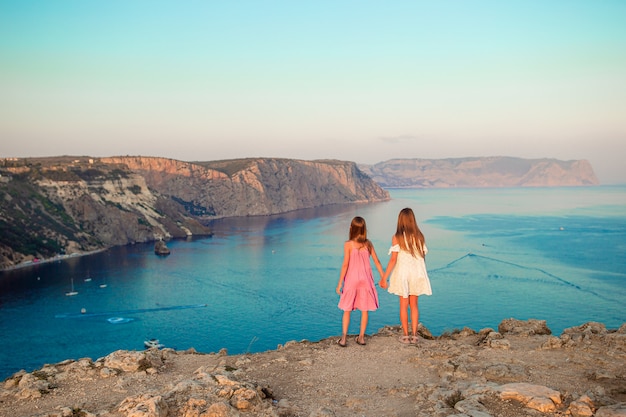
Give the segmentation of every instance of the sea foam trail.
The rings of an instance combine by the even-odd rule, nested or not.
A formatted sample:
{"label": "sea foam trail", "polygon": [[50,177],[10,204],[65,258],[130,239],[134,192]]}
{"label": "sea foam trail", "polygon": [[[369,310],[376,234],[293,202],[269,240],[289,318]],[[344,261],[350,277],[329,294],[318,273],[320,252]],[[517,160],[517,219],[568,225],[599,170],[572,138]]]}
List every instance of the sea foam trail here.
{"label": "sea foam trail", "polygon": [[86,317],[109,316],[120,316],[126,314],[133,314],[149,312],[171,310],[178,310],[207,307],[207,304],[198,304],[194,305],[188,305],[174,306],[162,307],[143,309],[138,309],[118,311],[101,312],[89,313],[73,313],[59,314],[55,315],[55,318],[79,318]]}

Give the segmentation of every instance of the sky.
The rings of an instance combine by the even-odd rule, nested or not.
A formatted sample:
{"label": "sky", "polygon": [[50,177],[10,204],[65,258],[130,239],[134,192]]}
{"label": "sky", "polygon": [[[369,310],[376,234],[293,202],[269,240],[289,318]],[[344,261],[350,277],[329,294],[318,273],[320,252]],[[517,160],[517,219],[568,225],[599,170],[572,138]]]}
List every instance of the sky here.
{"label": "sky", "polygon": [[626,0],[542,0],[286,1],[32,0],[0,0],[0,158],[69,155],[109,156],[120,155],[158,156],[188,161],[205,161],[249,157],[278,157],[302,159],[337,159],[371,164],[395,158],[452,158],[482,156],[510,156],[526,158],[589,159],[602,184],[626,183],[626,13]]}

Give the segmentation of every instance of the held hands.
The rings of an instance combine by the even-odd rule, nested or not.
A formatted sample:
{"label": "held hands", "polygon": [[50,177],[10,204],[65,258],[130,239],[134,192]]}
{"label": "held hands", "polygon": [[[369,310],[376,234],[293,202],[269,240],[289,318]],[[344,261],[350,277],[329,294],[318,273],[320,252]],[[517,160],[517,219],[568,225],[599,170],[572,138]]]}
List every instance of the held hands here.
{"label": "held hands", "polygon": [[384,289],[386,289],[388,286],[387,281],[388,275],[386,272],[381,278],[381,279],[379,282],[379,286]]}

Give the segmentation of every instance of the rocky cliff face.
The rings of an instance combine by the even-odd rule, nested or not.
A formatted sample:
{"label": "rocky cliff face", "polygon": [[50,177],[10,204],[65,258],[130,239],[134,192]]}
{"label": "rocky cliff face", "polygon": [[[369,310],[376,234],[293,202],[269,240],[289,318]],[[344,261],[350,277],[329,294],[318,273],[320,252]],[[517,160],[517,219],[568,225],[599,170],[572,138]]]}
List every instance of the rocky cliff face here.
{"label": "rocky cliff face", "polygon": [[98,159],[86,157],[56,157],[5,161],[0,173],[0,267],[7,268],[32,259],[94,250],[137,242],[211,234],[206,222],[217,217],[266,215],[330,204],[387,200],[388,194],[350,162],[332,161],[301,161],[278,159],[254,159],[213,162],[191,163],[162,158],[136,157],[115,157]]}
{"label": "rocky cliff face", "polygon": [[145,177],[148,187],[183,204],[198,218],[205,218],[276,214],[300,209],[333,204],[380,201],[389,199],[389,194],[359,170],[355,163],[340,161],[310,161],[262,158],[209,162],[190,163],[158,158],[117,157],[102,159],[106,163],[123,165]]}
{"label": "rocky cliff face", "polygon": [[425,159],[395,159],[368,166],[360,166],[364,171],[383,187],[396,188],[510,187],[576,186],[600,184],[589,162],[585,160],[563,161],[552,159],[526,159],[507,157],[480,157],[478,158]]}

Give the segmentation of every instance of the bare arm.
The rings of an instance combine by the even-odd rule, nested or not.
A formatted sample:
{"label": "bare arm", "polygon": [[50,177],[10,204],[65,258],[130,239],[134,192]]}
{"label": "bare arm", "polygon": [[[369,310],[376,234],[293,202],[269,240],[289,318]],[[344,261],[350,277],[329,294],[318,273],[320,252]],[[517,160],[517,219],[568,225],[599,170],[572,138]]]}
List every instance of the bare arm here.
{"label": "bare arm", "polygon": [[[387,284],[387,280],[392,271],[395,266],[397,260],[398,252],[392,252],[386,268],[385,272],[380,281],[379,284],[381,288],[387,288],[388,286]],[[392,238],[392,246],[393,246],[397,244],[397,240],[395,236],[395,234]]]}
{"label": "bare arm", "polygon": [[378,258],[373,245],[371,247],[371,255],[375,265],[382,279],[383,275],[384,277],[384,273],[382,267],[382,266]]}
{"label": "bare arm", "polygon": [[341,271],[338,284],[336,290],[336,294],[341,294],[344,280],[347,270],[349,262],[351,249],[351,242],[347,241],[344,245],[344,257]]}

